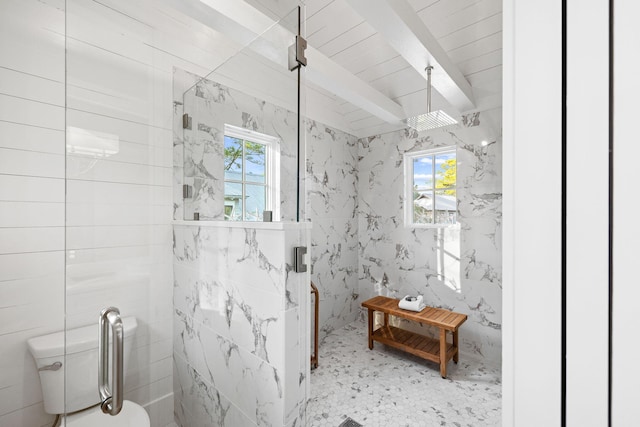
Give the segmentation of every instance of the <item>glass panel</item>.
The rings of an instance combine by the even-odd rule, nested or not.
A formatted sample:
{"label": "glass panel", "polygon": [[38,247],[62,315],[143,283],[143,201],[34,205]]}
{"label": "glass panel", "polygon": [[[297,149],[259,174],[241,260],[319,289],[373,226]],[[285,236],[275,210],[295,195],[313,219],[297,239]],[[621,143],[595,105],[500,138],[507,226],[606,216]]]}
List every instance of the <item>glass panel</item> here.
{"label": "glass panel", "polygon": [[227,180],[242,181],[243,161],[243,151],[242,140],[233,137],[225,136],[224,139],[224,179]]}
{"label": "glass panel", "polygon": [[414,189],[413,196],[413,222],[419,224],[428,224],[433,222],[433,205],[432,201],[433,197],[433,191],[427,191],[419,192]]}
{"label": "glass panel", "polygon": [[245,204],[246,208],[245,221],[262,221],[262,214],[265,209],[266,201],[266,186],[262,185],[253,185],[247,184],[245,187]]}
{"label": "glass panel", "polygon": [[456,161],[456,157],[455,153],[445,153],[443,154],[439,154],[435,156],[436,178],[436,188],[446,188],[455,187],[456,183],[456,172],[457,168]]}
{"label": "glass panel", "polygon": [[[64,270],[64,282],[52,276],[49,283],[64,286],[66,349],[77,346],[79,338],[95,343],[80,354],[75,349],[62,360],[63,370],[51,374],[65,376],[65,390],[51,389],[57,402],[66,404],[64,410],[55,407],[56,412],[74,412],[99,403],[97,364],[90,358],[97,357],[98,319],[103,308],[114,307],[119,310],[124,329],[124,396],[131,411],[147,411],[155,427],[173,423],[173,398],[171,353],[173,308],[172,245],[172,216],[174,200],[182,201],[182,188],[173,199],[173,169],[181,176],[183,167],[189,168],[193,183],[208,166],[212,154],[204,149],[207,132],[187,133],[191,146],[189,162],[182,158],[182,89],[176,91],[174,116],[168,98],[172,96],[170,73],[177,57],[151,47],[151,41],[163,39],[179,29],[172,24],[150,25],[150,3],[113,0],[108,3],[80,1],[59,2],[65,9],[65,39],[51,44],[66,49],[66,63],[62,67],[65,86],[66,139],[68,150],[65,154],[65,256],[56,257],[56,272]],[[43,425],[48,418],[39,412],[43,405],[39,402],[27,425]],[[59,331],[58,325],[31,328],[41,334]],[[96,425],[103,421],[67,420],[67,424]],[[178,147],[177,163],[172,162],[173,146]],[[190,48],[194,37],[186,36],[185,48]],[[29,395],[40,396],[29,382]],[[120,414],[113,424],[127,423]],[[109,421],[110,415],[95,414]],[[49,67],[59,68],[48,59]]]}
{"label": "glass panel", "polygon": [[424,191],[433,188],[433,156],[426,156],[424,157],[414,159],[413,164],[413,182],[414,190],[420,191]]}
{"label": "glass panel", "polygon": [[246,166],[245,179],[248,182],[266,183],[266,147],[265,145],[248,141],[245,141],[245,168]]}
{"label": "glass panel", "polygon": [[[230,215],[225,194],[224,181],[242,181],[259,184],[278,183],[279,188],[269,189],[268,200],[273,201],[274,218],[294,222],[304,203],[296,201],[298,164],[304,166],[304,141],[300,141],[300,152],[298,151],[299,129],[299,104],[298,100],[299,72],[289,70],[289,47],[295,44],[295,35],[298,31],[298,9],[296,8],[278,21],[260,20],[249,32],[240,26],[234,34],[234,41],[217,55],[222,59],[210,73],[200,78],[184,71],[176,71],[188,82],[192,82],[183,93],[184,112],[191,115],[191,126],[200,137],[194,139],[190,134],[195,131],[183,130],[183,177],[177,176],[176,182],[193,187],[184,193],[190,196],[176,200],[176,216],[190,221],[197,212],[200,220],[222,220],[238,214]],[[281,141],[273,157],[279,167],[273,170],[265,164],[267,159],[265,147],[253,142],[250,136],[252,132],[279,137]],[[239,134],[229,137],[224,136],[225,127],[238,128]],[[244,148],[244,162],[241,162],[241,140],[248,141]],[[304,189],[304,168],[301,169],[299,188]],[[266,172],[273,171],[275,177],[267,179]],[[290,203],[278,203],[283,199]],[[263,204],[259,213],[261,219]],[[184,189],[179,188],[181,196]]]}
{"label": "glass panel", "polygon": [[435,218],[436,218],[435,222],[439,224],[455,224],[457,219],[456,218],[457,209],[456,198],[456,192],[455,188],[450,190],[436,190],[435,195],[435,201],[436,199],[435,207],[436,213]]}
{"label": "glass panel", "polygon": [[242,220],[243,204],[242,184],[236,183],[224,182],[224,219],[237,221]]}

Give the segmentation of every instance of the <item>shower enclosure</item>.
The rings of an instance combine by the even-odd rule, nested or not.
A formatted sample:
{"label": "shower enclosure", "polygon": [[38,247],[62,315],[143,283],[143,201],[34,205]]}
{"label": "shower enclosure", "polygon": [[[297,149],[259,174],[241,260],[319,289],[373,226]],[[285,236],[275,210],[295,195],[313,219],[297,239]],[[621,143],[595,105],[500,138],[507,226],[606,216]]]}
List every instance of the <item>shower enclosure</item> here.
{"label": "shower enclosure", "polygon": [[[55,0],[40,2],[7,1],[2,3],[2,24],[19,38],[3,66],[2,81],[16,83],[10,93],[13,109],[2,112],[3,129],[23,145],[3,147],[2,203],[11,203],[12,215],[2,215],[3,237],[21,244],[2,256],[3,285],[14,321],[1,331],[3,381],[0,393],[0,426],[51,426],[55,416],[44,411],[37,369],[26,349],[26,339],[94,324],[98,335],[98,318],[104,307],[117,307],[122,317],[135,317],[138,326],[124,382],[124,398],[142,405],[150,415],[152,426],[174,426],[174,410],[181,425],[298,425],[304,421],[309,369],[308,325],[309,272],[294,270],[293,248],[308,246],[309,224],[296,222],[303,219],[304,140],[299,129],[304,86],[295,58],[296,35],[300,34],[303,11],[290,1],[289,13],[246,12],[243,5],[212,1]],[[273,213],[273,222],[263,222],[264,211]],[[294,65],[289,64],[289,47],[294,46]]]}

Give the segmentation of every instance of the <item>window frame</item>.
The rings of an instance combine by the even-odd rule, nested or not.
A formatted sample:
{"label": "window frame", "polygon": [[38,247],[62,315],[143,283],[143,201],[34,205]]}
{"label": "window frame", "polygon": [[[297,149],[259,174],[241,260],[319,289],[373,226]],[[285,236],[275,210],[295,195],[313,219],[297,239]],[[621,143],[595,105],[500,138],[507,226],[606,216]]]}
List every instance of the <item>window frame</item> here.
{"label": "window frame", "polygon": [[[424,150],[407,152],[403,154],[404,172],[404,198],[403,202],[405,227],[412,228],[449,228],[459,226],[457,207],[458,195],[458,178],[456,173],[456,183],[453,189],[456,189],[456,223],[418,223],[414,222],[414,209],[413,196],[414,174],[414,163],[415,159],[429,156],[433,158],[438,155],[442,154],[453,153],[456,159],[456,172],[458,164],[457,146],[447,146]],[[436,182],[435,160],[432,168],[433,178],[431,189],[434,195],[434,212],[433,217],[435,220],[435,200]]]}
{"label": "window frame", "polygon": [[[251,221],[247,221],[246,216],[246,185],[265,185],[265,205],[264,210],[273,212],[273,219],[280,218],[280,195],[279,191],[280,185],[279,173],[280,153],[280,139],[272,136],[233,125],[224,124],[223,149],[223,167],[224,165],[224,138],[229,137],[242,140],[243,145],[242,164],[242,180],[230,180],[226,179],[223,169],[223,202],[226,207],[226,192],[224,188],[226,183],[230,183],[241,184],[242,192],[241,198],[242,208],[242,215],[241,219],[236,220],[224,217],[224,221],[241,222],[258,222],[261,220]],[[265,146],[265,180],[264,184],[246,180],[245,145],[246,141],[259,144]]]}

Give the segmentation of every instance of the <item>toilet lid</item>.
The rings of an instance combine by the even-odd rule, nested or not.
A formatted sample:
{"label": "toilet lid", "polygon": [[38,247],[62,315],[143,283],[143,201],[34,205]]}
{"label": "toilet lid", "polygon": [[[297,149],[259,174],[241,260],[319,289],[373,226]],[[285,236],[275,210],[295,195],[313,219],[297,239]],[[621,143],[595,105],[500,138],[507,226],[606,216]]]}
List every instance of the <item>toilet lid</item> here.
{"label": "toilet lid", "polygon": [[125,400],[121,412],[116,416],[107,415],[102,412],[99,405],[67,416],[61,425],[64,427],[150,427],[150,421],[147,413],[142,407],[135,403]]}

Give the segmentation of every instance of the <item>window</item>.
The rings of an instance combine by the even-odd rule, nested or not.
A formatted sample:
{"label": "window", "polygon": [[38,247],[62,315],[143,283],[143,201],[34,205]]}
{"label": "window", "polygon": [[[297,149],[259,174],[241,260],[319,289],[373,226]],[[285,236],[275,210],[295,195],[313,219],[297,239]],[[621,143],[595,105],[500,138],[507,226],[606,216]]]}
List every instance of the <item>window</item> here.
{"label": "window", "polygon": [[449,148],[408,153],[404,154],[405,174],[405,196],[404,200],[405,214],[405,222],[407,226],[419,227],[440,226],[456,224],[457,220],[456,177],[457,165],[455,148]]}
{"label": "window", "polygon": [[274,211],[274,218],[279,218],[275,211],[278,206],[278,168],[279,140],[273,137],[233,126],[225,125],[224,146],[224,212],[225,220],[234,221],[261,221],[265,210]]}

